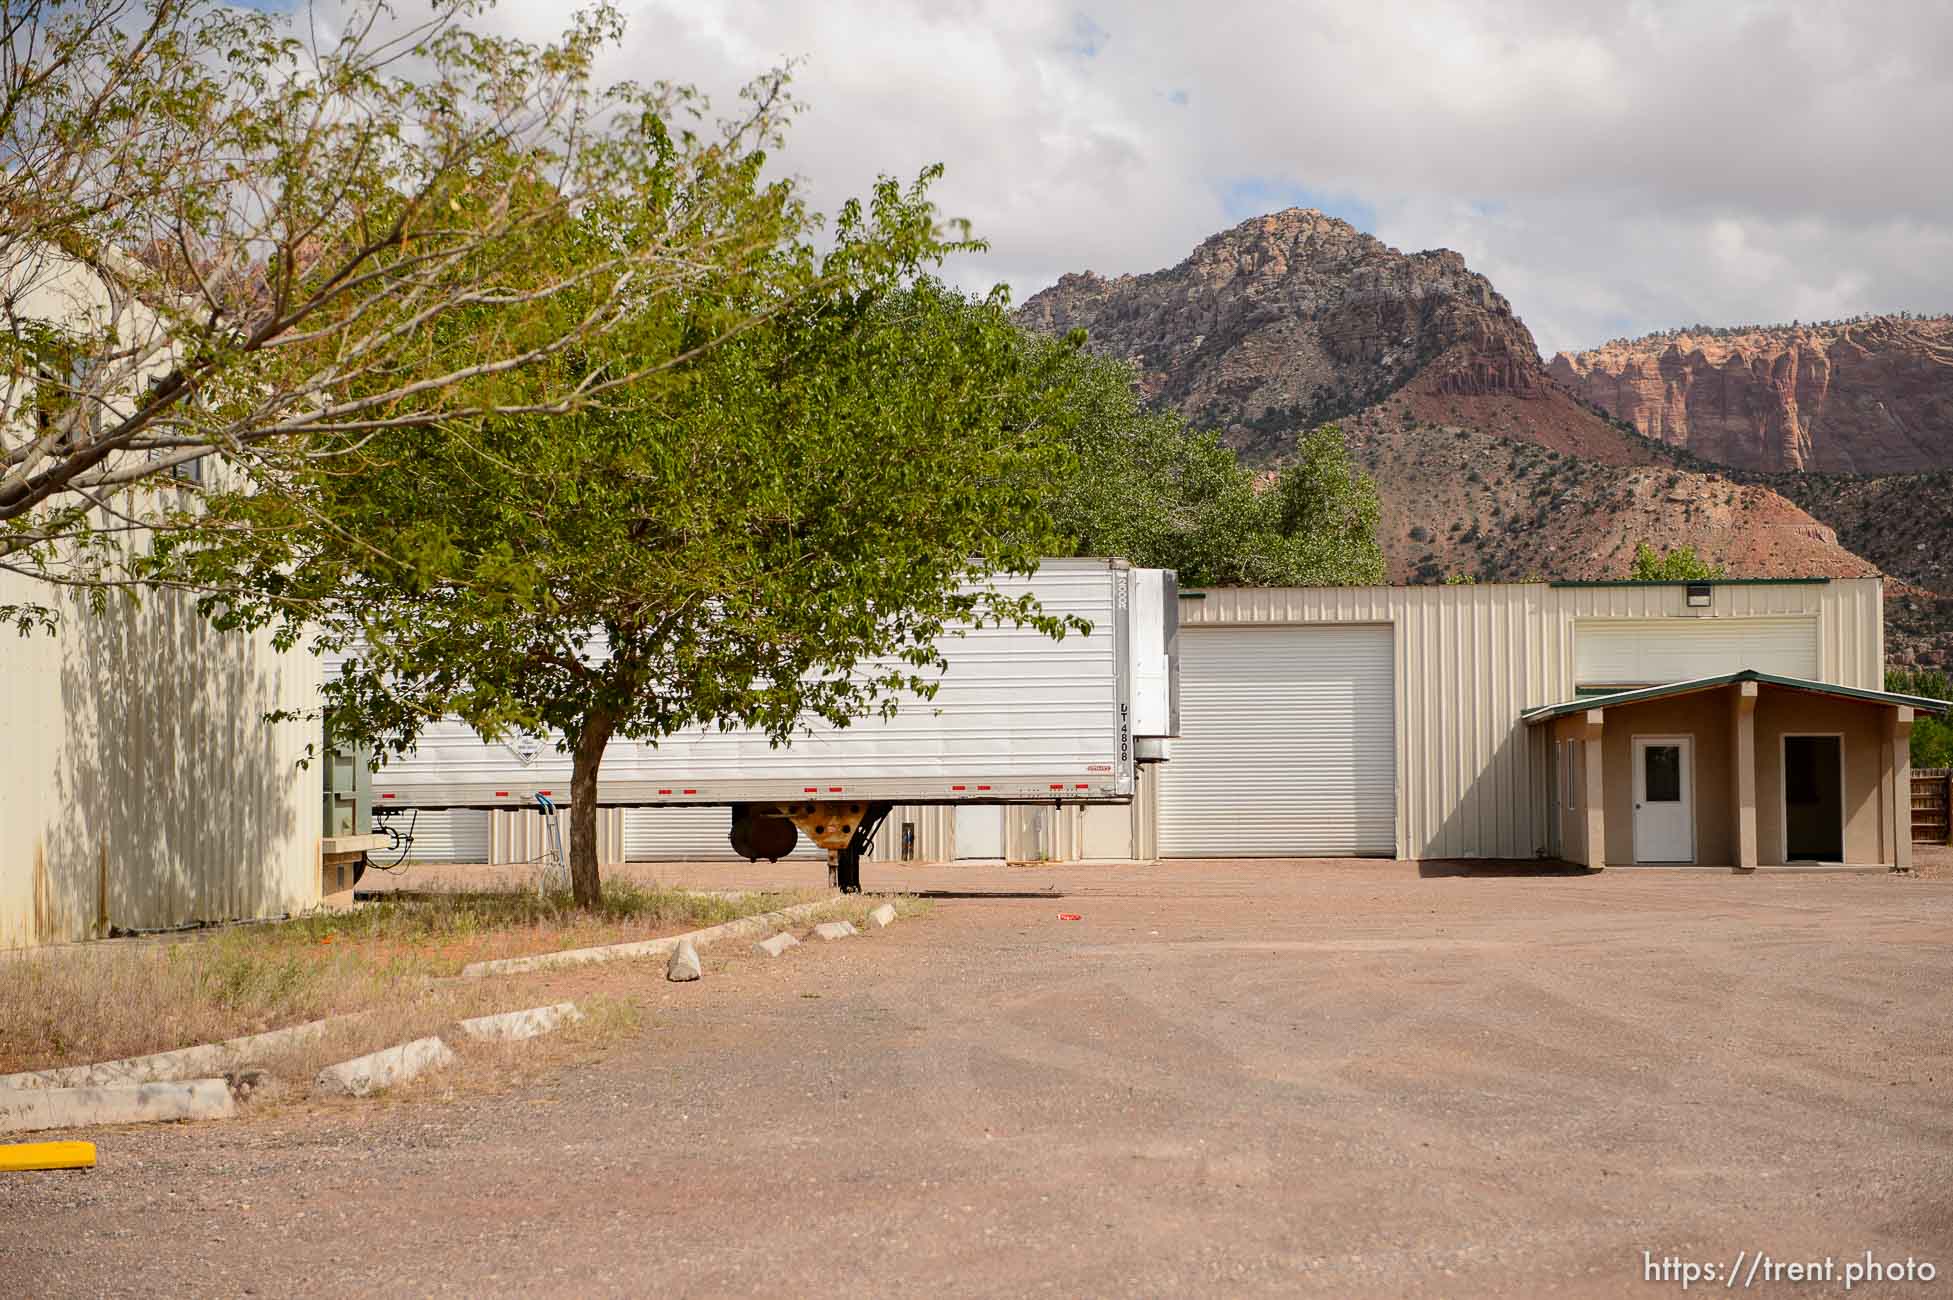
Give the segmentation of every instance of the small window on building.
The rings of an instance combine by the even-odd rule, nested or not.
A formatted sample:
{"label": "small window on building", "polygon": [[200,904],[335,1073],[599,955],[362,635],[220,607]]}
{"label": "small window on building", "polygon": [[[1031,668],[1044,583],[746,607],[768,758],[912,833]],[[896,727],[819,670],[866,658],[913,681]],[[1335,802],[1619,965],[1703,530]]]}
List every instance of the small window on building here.
{"label": "small window on building", "polygon": [[[172,464],[165,471],[168,477],[177,481],[189,484],[201,484],[203,480],[203,458]],[[156,461],[163,459],[167,455],[175,453],[153,448],[149,454],[149,460]]]}
{"label": "small window on building", "polygon": [[100,399],[88,391],[89,363],[84,359],[77,358],[70,361],[62,373],[45,367],[38,370],[34,406],[36,434],[43,437],[56,433],[53,450],[58,454],[76,450],[91,441],[101,431]]}
{"label": "small window on building", "polygon": [[1644,800],[1651,803],[1678,803],[1681,799],[1681,751],[1678,745],[1649,745],[1644,750]]}
{"label": "small window on building", "polygon": [[[199,485],[204,482],[204,457],[171,465],[165,470],[169,478],[188,484]],[[151,380],[145,394],[145,405],[155,402],[166,377],[160,376]],[[153,462],[175,454],[179,449],[159,449],[150,451],[150,458]],[[197,406],[196,394],[193,390],[181,399],[181,406],[187,410]]]}

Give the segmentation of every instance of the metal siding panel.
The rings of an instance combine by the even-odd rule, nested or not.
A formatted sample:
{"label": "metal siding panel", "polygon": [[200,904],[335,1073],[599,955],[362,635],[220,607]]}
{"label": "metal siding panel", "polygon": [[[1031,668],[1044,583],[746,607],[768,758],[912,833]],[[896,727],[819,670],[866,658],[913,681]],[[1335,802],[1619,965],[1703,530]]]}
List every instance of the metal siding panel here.
{"label": "metal siding panel", "polygon": [[[1480,738],[1487,745],[1492,777],[1492,799],[1490,819],[1481,816],[1480,836],[1502,846],[1512,840],[1509,832],[1514,816],[1515,793],[1511,773],[1511,754],[1500,733],[1499,720],[1515,717],[1517,711],[1509,707],[1510,674],[1514,656],[1493,653],[1493,646],[1506,646],[1511,623],[1499,604],[1487,604],[1485,635],[1477,641],[1478,671],[1487,683],[1487,711]],[[1508,724],[1503,730],[1510,732],[1513,728]]]}
{"label": "metal siding panel", "polygon": [[1411,856],[1410,838],[1416,819],[1414,801],[1422,785],[1413,778],[1410,762],[1416,737],[1421,734],[1425,685],[1422,675],[1412,671],[1411,666],[1416,657],[1414,646],[1414,625],[1408,600],[1399,604],[1393,592],[1392,605],[1397,634],[1394,638],[1394,688],[1396,692],[1396,796],[1398,813],[1395,852],[1400,859]]}
{"label": "metal siding panel", "polygon": [[1390,627],[1368,625],[1196,631],[1182,637],[1183,731],[1161,776],[1159,839],[1161,856],[1309,856],[1395,853],[1395,736]]}
{"label": "metal siding panel", "polygon": [[412,840],[407,861],[485,864],[490,862],[490,813],[482,810],[407,810],[396,813],[389,821],[397,829],[407,833],[410,819]]}
{"label": "metal siding panel", "polygon": [[1452,643],[1440,605],[1426,622],[1432,645],[1432,658],[1443,693],[1433,715],[1436,744],[1432,752],[1439,765],[1432,820],[1423,839],[1427,853],[1445,855],[1446,847],[1441,835],[1452,814],[1454,804],[1453,777],[1456,766],[1457,715],[1455,709],[1444,705],[1455,698],[1456,671],[1452,656]]}
{"label": "metal siding panel", "polygon": [[1618,684],[1659,684],[1751,668],[1795,677],[1817,679],[1820,671],[1820,620],[1812,616],[1630,620],[1582,622],[1575,629],[1576,687]]}
{"label": "metal siding panel", "polygon": [[[708,806],[704,807],[651,807],[622,809],[624,857],[628,861],[741,861],[729,843],[730,813],[726,807]],[[802,834],[790,859],[825,861],[826,853]]]}

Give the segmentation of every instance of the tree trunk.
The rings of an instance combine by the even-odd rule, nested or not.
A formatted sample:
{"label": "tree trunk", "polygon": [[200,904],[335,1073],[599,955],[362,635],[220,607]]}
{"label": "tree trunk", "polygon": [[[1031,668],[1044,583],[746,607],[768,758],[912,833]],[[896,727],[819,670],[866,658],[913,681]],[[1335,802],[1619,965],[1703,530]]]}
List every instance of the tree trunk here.
{"label": "tree trunk", "polygon": [[599,768],[607,743],[614,731],[615,717],[600,711],[593,711],[585,720],[574,747],[569,814],[570,822],[569,865],[574,903],[585,909],[598,907],[601,897],[600,869],[597,839],[598,829],[597,805]]}

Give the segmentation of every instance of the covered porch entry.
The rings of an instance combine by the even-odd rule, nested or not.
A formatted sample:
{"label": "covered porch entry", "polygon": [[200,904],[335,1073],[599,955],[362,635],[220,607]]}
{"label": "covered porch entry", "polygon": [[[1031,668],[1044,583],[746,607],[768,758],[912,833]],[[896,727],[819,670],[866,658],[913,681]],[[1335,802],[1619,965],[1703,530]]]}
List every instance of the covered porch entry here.
{"label": "covered porch entry", "polygon": [[1948,708],[1940,701],[1749,671],[1587,697],[1526,711],[1524,721],[1548,734],[1559,856],[1584,865],[1691,865],[1745,869],[1786,866],[1911,866],[1909,744],[1914,715]]}

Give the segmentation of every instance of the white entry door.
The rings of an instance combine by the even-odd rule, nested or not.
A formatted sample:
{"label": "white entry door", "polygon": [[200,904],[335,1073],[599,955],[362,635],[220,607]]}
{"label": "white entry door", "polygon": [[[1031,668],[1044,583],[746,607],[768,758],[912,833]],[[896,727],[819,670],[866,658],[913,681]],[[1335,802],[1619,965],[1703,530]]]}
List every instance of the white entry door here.
{"label": "white entry door", "polygon": [[1633,830],[1635,862],[1654,863],[1689,863],[1695,860],[1693,808],[1692,740],[1688,737],[1635,737],[1633,741]]}
{"label": "white entry door", "polygon": [[1005,855],[1004,819],[1006,810],[1003,806],[966,804],[955,807],[954,823],[955,857],[959,859],[1002,859]]}

